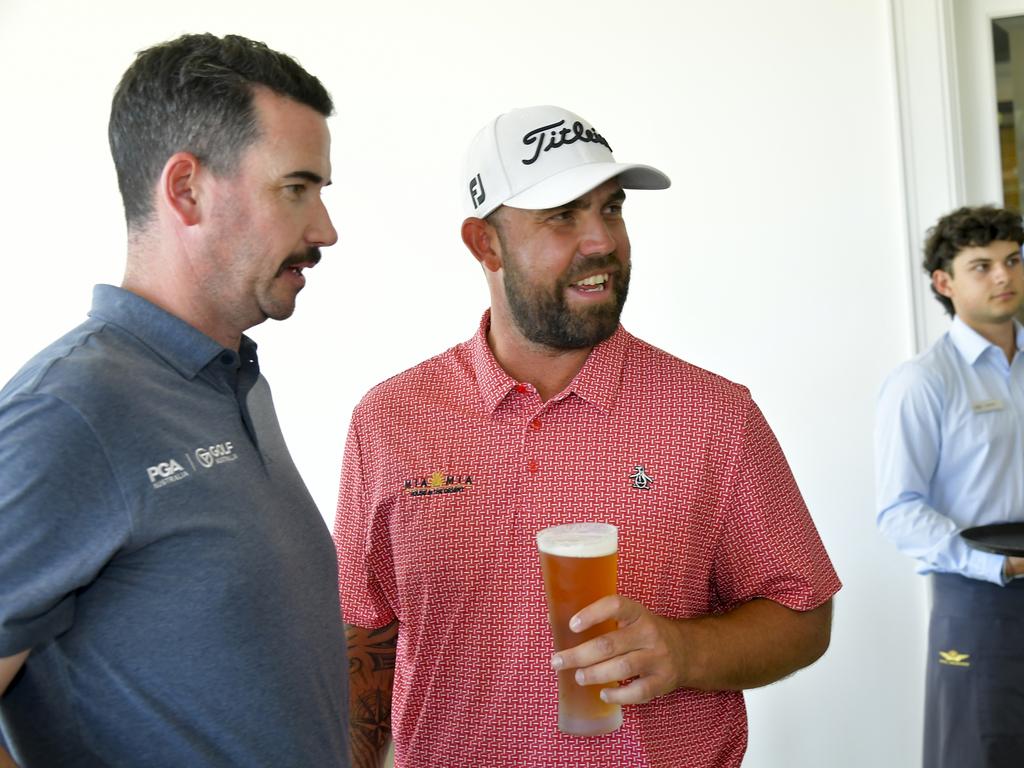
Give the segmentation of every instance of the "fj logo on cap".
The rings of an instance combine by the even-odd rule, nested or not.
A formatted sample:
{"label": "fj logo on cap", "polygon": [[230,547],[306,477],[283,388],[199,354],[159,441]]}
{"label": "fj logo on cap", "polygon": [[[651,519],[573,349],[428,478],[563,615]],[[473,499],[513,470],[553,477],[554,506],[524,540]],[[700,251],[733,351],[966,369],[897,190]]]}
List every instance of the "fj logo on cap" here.
{"label": "fj logo on cap", "polygon": [[[538,159],[541,153],[580,141],[587,143],[598,143],[603,145],[611,152],[611,148],[607,141],[593,128],[584,128],[583,124],[578,121],[574,122],[571,128],[565,127],[555,131],[567,121],[563,120],[536,128],[525,134],[522,140],[524,145],[529,146],[536,144],[535,152],[531,158],[522,160],[523,165],[531,165]],[[545,135],[548,130],[551,135]]]}
{"label": "fj logo on cap", "polygon": [[475,208],[479,207],[486,199],[486,194],[482,180],[481,175],[477,174],[469,183],[469,189],[473,203]]}

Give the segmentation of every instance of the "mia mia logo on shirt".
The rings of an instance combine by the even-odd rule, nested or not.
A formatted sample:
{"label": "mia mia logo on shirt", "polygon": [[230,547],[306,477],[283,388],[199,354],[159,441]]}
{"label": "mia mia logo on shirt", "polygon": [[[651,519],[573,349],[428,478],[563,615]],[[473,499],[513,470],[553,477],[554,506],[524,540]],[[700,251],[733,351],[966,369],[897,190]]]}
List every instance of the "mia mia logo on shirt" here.
{"label": "mia mia logo on shirt", "polygon": [[446,474],[435,470],[431,475],[418,478],[408,479],[404,481],[403,491],[410,496],[422,496],[463,492],[473,487],[473,479],[471,475]]}

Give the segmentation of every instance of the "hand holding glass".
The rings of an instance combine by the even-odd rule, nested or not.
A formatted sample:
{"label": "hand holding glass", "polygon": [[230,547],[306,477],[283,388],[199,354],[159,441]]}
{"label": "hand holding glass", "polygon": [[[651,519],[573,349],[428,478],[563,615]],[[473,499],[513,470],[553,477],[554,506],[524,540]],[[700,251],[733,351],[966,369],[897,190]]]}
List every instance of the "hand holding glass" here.
{"label": "hand holding glass", "polygon": [[[567,649],[616,629],[614,620],[603,622],[578,634],[569,628],[569,620],[580,610],[604,596],[615,595],[617,588],[617,529],[614,525],[598,523],[577,523],[547,528],[536,534],[549,610],[549,616],[556,652]],[[582,686],[575,682],[574,670],[558,670],[559,728],[562,732],[578,735],[597,735],[611,732],[620,727],[622,720],[621,706],[602,701],[599,692],[609,684]]]}

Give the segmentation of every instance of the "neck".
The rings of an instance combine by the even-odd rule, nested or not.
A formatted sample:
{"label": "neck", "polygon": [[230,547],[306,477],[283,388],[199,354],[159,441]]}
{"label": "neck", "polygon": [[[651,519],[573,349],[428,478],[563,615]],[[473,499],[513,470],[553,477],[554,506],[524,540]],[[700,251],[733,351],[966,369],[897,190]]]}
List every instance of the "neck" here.
{"label": "neck", "polygon": [[487,336],[488,343],[495,358],[503,370],[518,381],[532,384],[544,402],[565,389],[582,367],[593,347],[567,350],[556,349],[534,343],[526,339],[512,323],[499,317],[492,311],[491,321]]}
{"label": "neck", "polygon": [[201,285],[201,279],[189,269],[187,260],[173,258],[169,254],[130,248],[126,268],[121,287],[143,298],[192,326],[226,348],[238,351],[240,345],[241,331],[228,326],[194,288]]}
{"label": "neck", "polygon": [[1008,361],[1012,362],[1017,350],[1016,339],[1016,330],[1012,317],[1004,322],[982,323],[971,323],[964,320],[967,325],[988,341],[1002,350]]}

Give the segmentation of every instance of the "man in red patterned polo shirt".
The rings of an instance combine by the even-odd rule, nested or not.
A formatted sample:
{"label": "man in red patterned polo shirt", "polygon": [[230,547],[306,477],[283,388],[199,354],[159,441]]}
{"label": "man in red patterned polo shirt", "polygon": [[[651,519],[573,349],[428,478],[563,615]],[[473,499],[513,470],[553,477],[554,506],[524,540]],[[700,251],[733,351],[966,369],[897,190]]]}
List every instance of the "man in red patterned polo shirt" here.
{"label": "man in red patterned polo shirt", "polygon": [[[378,766],[393,732],[396,767],[700,768],[739,765],[746,747],[746,721],[741,689],[769,684],[818,659],[829,643],[832,596],[840,585],[775,437],[745,388],[673,357],[631,336],[618,324],[630,275],[630,246],[623,217],[624,189],[665,189],[670,180],[654,167],[615,163],[608,141],[583,119],[557,107],[536,107],[503,114],[480,132],[471,146],[465,175],[467,214],[461,236],[486,276],[492,302],[473,338],[373,388],[355,410],[348,437],[335,527],[342,604],[349,631],[352,741],[356,766]],[[594,603],[576,615],[578,631],[612,618],[619,629],[554,656],[534,536],[545,526],[586,520],[619,526],[619,594]],[[557,669],[574,669],[581,684],[629,680],[607,696],[624,705],[623,726],[611,734],[585,738],[557,731]]]}

